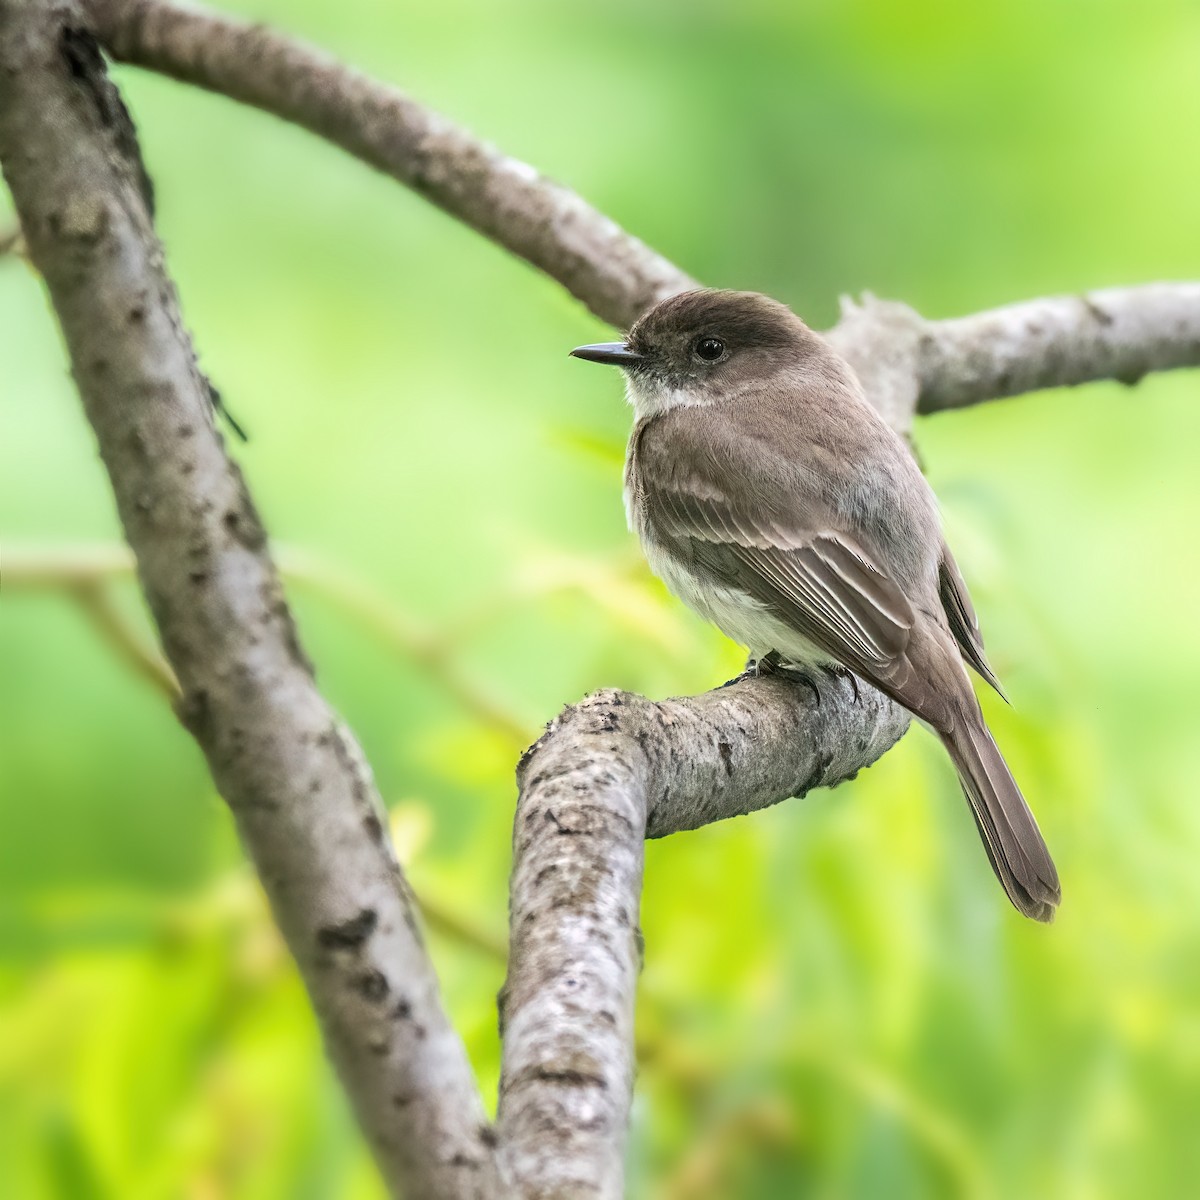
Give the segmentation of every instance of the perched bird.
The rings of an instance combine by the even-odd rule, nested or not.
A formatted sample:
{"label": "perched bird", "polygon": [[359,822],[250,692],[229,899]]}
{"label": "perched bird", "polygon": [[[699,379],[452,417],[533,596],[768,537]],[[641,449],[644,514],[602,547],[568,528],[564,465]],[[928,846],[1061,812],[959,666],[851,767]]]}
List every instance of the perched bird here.
{"label": "perched bird", "polygon": [[628,447],[624,491],[628,518],[654,571],[674,594],[752,654],[801,669],[844,668],[886,694],[936,731],[953,760],[994,871],[1015,907],[1026,916],[1049,922],[1061,897],[1057,873],[1040,831],[983,719],[964,661],[998,691],[964,581],[943,538],[937,503],[908,448],[868,402],[852,369],[826,342],[783,305],[756,293],[698,290],[664,299],[635,323],[625,342],[578,347],[573,356],[622,368],[636,421]]}

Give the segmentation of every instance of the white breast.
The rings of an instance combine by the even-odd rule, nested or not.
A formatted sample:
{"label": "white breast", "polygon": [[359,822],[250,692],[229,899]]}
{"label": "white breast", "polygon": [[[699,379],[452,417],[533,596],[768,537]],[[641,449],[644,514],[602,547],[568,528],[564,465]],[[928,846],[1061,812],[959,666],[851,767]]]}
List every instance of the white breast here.
{"label": "white breast", "polygon": [[[699,615],[713,624],[732,640],[747,648],[750,656],[757,659],[774,650],[788,663],[804,667],[831,665],[834,660],[805,637],[774,616],[765,605],[740,590],[712,584],[700,578],[660,546],[643,529],[637,529],[644,553],[653,573],[660,578],[672,593]],[[638,525],[631,510],[631,525]]]}

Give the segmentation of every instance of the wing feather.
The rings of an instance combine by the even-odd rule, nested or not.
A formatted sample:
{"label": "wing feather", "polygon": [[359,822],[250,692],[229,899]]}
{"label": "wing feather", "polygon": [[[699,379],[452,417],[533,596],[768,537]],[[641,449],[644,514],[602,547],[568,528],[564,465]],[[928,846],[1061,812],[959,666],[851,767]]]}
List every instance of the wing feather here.
{"label": "wing feather", "polygon": [[688,543],[693,558],[717,575],[722,583],[739,588],[772,608],[839,661],[872,675],[903,655],[914,620],[913,610],[902,592],[846,534],[830,530],[807,532],[794,527],[781,534],[776,522],[739,509],[725,497],[659,486],[642,478],[643,495],[652,523],[660,535]]}
{"label": "wing feather", "polygon": [[977,617],[964,580],[948,547],[943,543],[941,560],[939,566],[939,593],[950,629],[964,658],[987,683],[1003,698],[1007,699],[998,679],[987,660]]}

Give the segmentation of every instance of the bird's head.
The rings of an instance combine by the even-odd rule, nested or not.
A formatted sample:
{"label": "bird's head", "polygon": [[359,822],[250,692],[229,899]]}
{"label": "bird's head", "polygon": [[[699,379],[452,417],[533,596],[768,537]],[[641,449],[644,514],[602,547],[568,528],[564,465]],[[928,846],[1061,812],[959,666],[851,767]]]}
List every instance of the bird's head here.
{"label": "bird's head", "polygon": [[640,419],[674,407],[713,404],[747,392],[782,371],[793,369],[826,349],[818,336],[784,305],[758,293],[717,290],[697,290],[674,295],[651,308],[633,325],[625,341],[582,346],[571,352],[574,357],[621,367],[625,373],[628,397]]}

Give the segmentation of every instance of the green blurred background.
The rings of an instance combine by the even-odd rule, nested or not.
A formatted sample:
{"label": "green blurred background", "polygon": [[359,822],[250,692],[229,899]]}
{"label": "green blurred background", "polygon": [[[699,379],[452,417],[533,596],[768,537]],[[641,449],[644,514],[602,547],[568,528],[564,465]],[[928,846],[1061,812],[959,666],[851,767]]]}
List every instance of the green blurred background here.
{"label": "green blurred background", "polygon": [[[631,1195],[650,1197],[1184,1197],[1200,1177],[1200,744],[1197,737],[1200,375],[1184,373],[1001,402],[918,423],[915,436],[1014,707],[988,711],[1058,858],[1067,899],[1053,928],[1021,922],[994,884],[944,755],[918,730],[852,785],[647,847],[639,1081],[631,1142]],[[736,671],[740,655],[648,579],[623,524],[619,458],[629,422],[616,377],[566,359],[567,348],[608,332],[556,286],[391,183],[302,132],[198,91],[121,69],[159,194],[161,231],[205,365],[253,440],[235,450],[289,566],[290,592],[322,685],[364,741],[429,920],[445,996],[493,1103],[515,753],[563,703],[604,684],[661,695],[706,689]],[[445,0],[438,4],[261,0],[240,5],[403,87],[563,181],[707,283],[770,291],[820,327],[834,321],[838,294],[867,288],[943,317],[1047,293],[1200,274],[1200,10],[1193,0],[1072,0],[680,3]],[[0,623],[0,1196],[140,1199],[380,1197],[382,1188],[325,1061],[308,1006],[196,750],[110,630],[149,634],[128,576],[84,592],[30,577],[31,553],[55,550],[60,568],[120,535],[42,290],[23,263],[0,260],[0,525],[6,561]]]}

